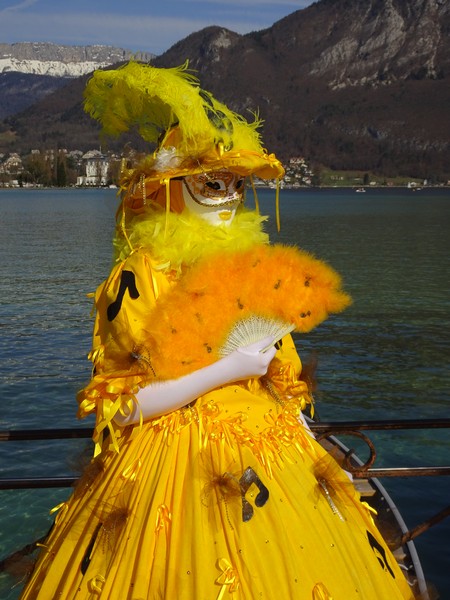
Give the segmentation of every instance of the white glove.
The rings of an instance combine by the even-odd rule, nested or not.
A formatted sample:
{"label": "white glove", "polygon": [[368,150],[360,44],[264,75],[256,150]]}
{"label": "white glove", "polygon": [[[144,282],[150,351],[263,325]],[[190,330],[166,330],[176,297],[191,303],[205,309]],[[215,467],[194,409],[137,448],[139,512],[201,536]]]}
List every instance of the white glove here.
{"label": "white glove", "polygon": [[139,390],[136,394],[137,403],[128,415],[116,414],[114,419],[117,424],[122,426],[140,422],[141,415],[144,420],[168,413],[188,404],[204,394],[218,387],[234,382],[264,375],[267,371],[269,365],[276,353],[276,349],[273,345],[277,340],[267,337],[250,345],[236,350],[214,363],[177,379],[164,381],[157,381]]}

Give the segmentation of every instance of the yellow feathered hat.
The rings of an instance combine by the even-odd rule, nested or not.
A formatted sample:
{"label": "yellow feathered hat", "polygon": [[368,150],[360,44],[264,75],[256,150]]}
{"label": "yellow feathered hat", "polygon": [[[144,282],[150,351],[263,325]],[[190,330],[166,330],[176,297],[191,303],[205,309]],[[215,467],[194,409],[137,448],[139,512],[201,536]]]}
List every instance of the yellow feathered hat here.
{"label": "yellow feathered hat", "polygon": [[99,121],[105,134],[115,136],[136,127],[142,138],[146,141],[157,145],[156,150],[136,168],[123,172],[122,186],[126,208],[139,211],[149,198],[178,212],[176,204],[171,206],[169,187],[172,180],[189,175],[228,169],[243,176],[254,175],[263,179],[282,179],[285,170],[274,154],[268,154],[263,148],[258,130],[262,122],[257,118],[250,123],[218,101],[209,93],[200,88],[198,79],[187,71],[187,63],[180,67],[167,69],[131,62],[116,70],[96,71],[88,82],[85,92],[85,109],[91,116]]}

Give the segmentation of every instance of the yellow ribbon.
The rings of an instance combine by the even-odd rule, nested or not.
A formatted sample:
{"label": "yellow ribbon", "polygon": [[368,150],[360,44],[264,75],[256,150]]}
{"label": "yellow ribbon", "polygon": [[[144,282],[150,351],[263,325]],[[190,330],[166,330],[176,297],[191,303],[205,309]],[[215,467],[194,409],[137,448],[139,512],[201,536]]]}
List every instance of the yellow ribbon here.
{"label": "yellow ribbon", "polygon": [[101,445],[103,441],[103,432],[107,427],[110,433],[112,445],[117,453],[119,450],[116,433],[112,423],[113,418],[120,409],[123,401],[122,396],[119,395],[114,402],[105,399],[102,404],[102,418],[96,425],[94,435],[98,436],[98,439],[94,453],[95,457],[101,450]]}
{"label": "yellow ribbon", "polygon": [[266,377],[275,388],[277,393],[280,394],[282,401],[293,399],[298,403],[300,410],[304,411],[309,404],[311,407],[311,414],[313,414],[313,401],[309,390],[308,385],[305,381],[298,379],[295,367],[290,363],[281,365],[277,359],[274,359],[269,367]]}
{"label": "yellow ribbon", "polygon": [[161,504],[157,509],[157,513],[155,529],[155,533],[158,534],[160,530],[164,528],[168,529],[170,525],[172,517],[171,513],[169,509],[165,504]]}
{"label": "yellow ribbon", "polygon": [[329,593],[327,589],[323,583],[318,583],[314,586],[312,596],[312,600],[333,600],[332,596]]}
{"label": "yellow ribbon", "polygon": [[[131,251],[132,249],[133,251],[133,246],[128,236],[126,226],[126,209],[125,204],[123,201],[121,204],[122,211],[121,212],[120,226],[120,230],[128,245]],[[144,188],[144,197],[145,195],[145,186]]]}
{"label": "yellow ribbon", "polygon": [[99,359],[103,358],[105,348],[103,344],[100,345],[96,347],[97,348],[92,349],[88,355],[88,359],[95,365],[97,365],[99,361]]}
{"label": "yellow ribbon", "polygon": [[62,502],[50,510],[49,513],[50,515],[56,512],[58,512],[58,513],[55,518],[55,524],[57,525],[65,515],[67,512],[68,508],[69,508],[67,503],[66,502]]}
{"label": "yellow ribbon", "polygon": [[238,578],[228,560],[224,558],[219,558],[216,565],[221,571],[221,575],[215,580],[215,583],[222,586],[219,592],[216,600],[222,600],[222,599],[229,585],[228,592],[231,594],[238,590],[239,586]]}
{"label": "yellow ribbon", "polygon": [[164,239],[168,238],[167,237],[168,229],[168,215],[170,211],[170,177],[169,179],[168,177],[163,179],[161,183],[165,186],[165,192],[166,214],[165,227],[164,234]]}
{"label": "yellow ribbon", "polygon": [[99,595],[101,594],[103,586],[106,580],[105,579],[102,575],[97,575],[92,579],[88,582],[89,591],[94,594]]}
{"label": "yellow ribbon", "polygon": [[281,229],[280,210],[280,196],[281,178],[277,178],[276,181],[276,198],[275,202],[276,210],[276,218],[277,230],[279,233]]}
{"label": "yellow ribbon", "polygon": [[250,180],[252,188],[252,190],[254,195],[255,207],[257,214],[260,214],[260,210],[258,197],[256,189],[252,175],[250,175]]}
{"label": "yellow ribbon", "polygon": [[121,478],[127,480],[132,481],[132,482],[136,480],[138,473],[142,465],[141,461],[139,458],[135,460],[121,473]]}

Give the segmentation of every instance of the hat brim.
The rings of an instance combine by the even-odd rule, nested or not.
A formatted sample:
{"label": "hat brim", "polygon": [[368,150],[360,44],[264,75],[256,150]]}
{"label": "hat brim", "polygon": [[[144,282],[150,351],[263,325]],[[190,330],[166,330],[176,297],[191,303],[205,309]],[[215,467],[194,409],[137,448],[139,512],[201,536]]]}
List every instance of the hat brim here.
{"label": "hat brim", "polygon": [[179,178],[202,173],[208,173],[223,170],[228,170],[238,174],[244,177],[252,175],[265,180],[279,179],[283,177],[285,172],[281,162],[276,158],[274,154],[269,155],[246,150],[225,152],[220,155],[217,153],[202,157],[201,161],[186,159],[178,166],[148,173],[145,177],[146,194],[150,194],[163,185],[168,180]]}

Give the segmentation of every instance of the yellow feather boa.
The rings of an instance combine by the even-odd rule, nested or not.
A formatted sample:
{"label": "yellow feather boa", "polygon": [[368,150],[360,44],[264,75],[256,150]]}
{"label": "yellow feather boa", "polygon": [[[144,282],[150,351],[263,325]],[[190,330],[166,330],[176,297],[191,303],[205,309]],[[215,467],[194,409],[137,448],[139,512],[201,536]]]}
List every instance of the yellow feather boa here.
{"label": "yellow feather boa", "polygon": [[199,259],[232,251],[245,251],[256,245],[269,244],[269,237],[262,229],[262,223],[268,218],[244,209],[237,212],[232,224],[221,226],[210,225],[203,219],[187,211],[180,214],[168,213],[157,207],[148,207],[146,211],[132,220],[127,231],[128,243],[120,233],[115,238],[114,243],[117,261],[123,261],[135,248],[146,248],[159,265],[160,270],[175,270],[179,275],[184,267],[189,267],[196,263]]}

